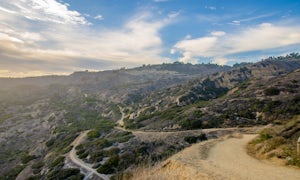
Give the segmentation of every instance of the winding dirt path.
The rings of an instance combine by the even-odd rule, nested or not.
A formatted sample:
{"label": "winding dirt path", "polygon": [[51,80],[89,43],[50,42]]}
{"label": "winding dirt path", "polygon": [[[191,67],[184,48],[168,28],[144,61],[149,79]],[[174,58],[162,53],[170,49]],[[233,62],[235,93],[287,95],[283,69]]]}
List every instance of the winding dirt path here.
{"label": "winding dirt path", "polygon": [[210,151],[207,161],[208,169],[205,169],[211,173],[215,171],[220,176],[224,176],[220,179],[248,179],[259,180],[263,179],[266,180],[270,179],[271,180],[279,179],[300,180],[300,170],[276,165],[266,162],[255,159],[247,154],[245,146],[249,141],[255,137],[255,135],[243,135],[243,138],[231,138],[221,142],[217,143]]}
{"label": "winding dirt path", "polygon": [[124,125],[124,121],[123,121],[125,116],[124,109],[123,107],[122,109],[122,107],[118,105],[119,108],[121,113],[121,117],[117,122],[120,126],[121,127],[125,126]]}
{"label": "winding dirt path", "polygon": [[295,168],[275,165],[268,162],[258,160],[248,155],[245,147],[248,142],[256,136],[254,135],[239,135],[234,138],[222,138],[199,143],[187,148],[171,157],[162,163],[154,167],[146,168],[137,171],[133,179],[183,179],[187,180],[198,179],[218,180],[231,179],[241,180],[245,179],[250,180],[282,180],[280,179],[296,180],[300,180],[300,170]]}
{"label": "winding dirt path", "polygon": [[73,147],[69,154],[68,153],[67,159],[69,159],[69,161],[77,166],[84,172],[85,176],[84,180],[85,179],[88,179],[96,177],[98,179],[109,180],[110,178],[111,177],[103,174],[101,174],[99,173],[88,164],[87,164],[83,161],[77,157],[75,148],[84,141],[86,137],[89,130],[81,133],[71,144]]}

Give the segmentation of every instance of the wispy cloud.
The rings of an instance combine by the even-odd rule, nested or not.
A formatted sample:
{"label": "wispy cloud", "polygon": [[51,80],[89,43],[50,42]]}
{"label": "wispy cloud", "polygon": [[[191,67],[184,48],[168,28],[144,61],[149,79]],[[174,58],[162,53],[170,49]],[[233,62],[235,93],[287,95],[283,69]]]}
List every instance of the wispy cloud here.
{"label": "wispy cloud", "polygon": [[226,33],[227,32],[221,31],[212,31],[211,34],[213,36],[224,36]]}
{"label": "wispy cloud", "polygon": [[229,24],[238,26],[242,23],[240,21],[236,20],[233,21],[227,24]]}
{"label": "wispy cloud", "polygon": [[300,44],[300,26],[294,25],[284,26],[267,23],[262,24],[244,29],[239,32],[232,33],[212,32],[209,36],[192,39],[185,39],[175,44],[172,51],[174,53],[175,50],[182,55],[179,60],[185,62],[193,61],[194,63],[195,59],[203,57],[208,58],[212,58],[214,62],[222,64],[226,64],[227,62],[226,56],[235,54],[239,53],[243,53],[260,50],[266,50],[293,45]]}
{"label": "wispy cloud", "polygon": [[206,9],[214,10],[218,9],[214,6],[205,6]]}
{"label": "wispy cloud", "polygon": [[172,12],[168,14],[168,17],[171,18],[175,18],[179,16],[180,15],[180,11],[176,11],[178,12]]}
{"label": "wispy cloud", "polygon": [[94,19],[99,20],[103,20],[104,19],[102,15],[98,15],[94,17]]}
{"label": "wispy cloud", "polygon": [[169,0],[167,0],[152,0],[155,2],[165,2]]}
{"label": "wispy cloud", "polygon": [[254,21],[260,19],[262,19],[273,16],[277,13],[266,13],[268,14],[263,14],[249,17],[245,18],[238,19],[231,21],[233,22],[231,22],[227,24],[236,25],[240,25],[240,24],[245,22]]}

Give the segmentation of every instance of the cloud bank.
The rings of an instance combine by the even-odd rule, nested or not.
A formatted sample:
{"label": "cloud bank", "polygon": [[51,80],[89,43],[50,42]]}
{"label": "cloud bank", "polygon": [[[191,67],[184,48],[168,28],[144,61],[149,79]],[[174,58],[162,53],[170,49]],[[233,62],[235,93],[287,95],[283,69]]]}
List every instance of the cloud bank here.
{"label": "cloud bank", "polygon": [[[71,72],[77,70],[81,70],[83,66],[88,69],[97,69],[118,68],[124,66],[135,66],[143,64],[156,63],[161,63],[162,41],[159,32],[162,28],[169,24],[174,16],[167,17],[164,19],[157,19],[149,12],[141,12],[132,17],[120,27],[114,29],[94,28],[80,12],[69,10],[69,5],[53,0],[12,0],[0,3],[0,76],[7,76],[16,72],[21,76],[24,74],[41,75],[43,71],[46,74]],[[99,20],[104,18],[97,15],[95,18]],[[84,63],[85,61],[90,63]]]}
{"label": "cloud bank", "polygon": [[250,27],[246,28],[234,33],[226,33],[222,31],[214,31],[208,36],[198,38],[190,39],[185,39],[178,42],[173,46],[172,53],[177,52],[181,54],[179,61],[186,62],[196,62],[200,58],[212,58],[214,63],[222,64],[226,64],[229,60],[226,59],[226,56],[242,53],[254,51],[269,50],[277,48],[300,44],[300,26],[296,25],[285,26],[283,25],[276,25],[268,23],[263,23],[254,27]]}

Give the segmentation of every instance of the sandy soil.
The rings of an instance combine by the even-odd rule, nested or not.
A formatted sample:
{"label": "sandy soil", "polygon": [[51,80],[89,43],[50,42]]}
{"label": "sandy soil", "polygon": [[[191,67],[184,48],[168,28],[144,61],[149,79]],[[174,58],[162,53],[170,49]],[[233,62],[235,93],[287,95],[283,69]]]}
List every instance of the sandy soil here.
{"label": "sandy soil", "polygon": [[207,171],[210,171],[210,173],[216,172],[221,175],[226,179],[262,179],[266,180],[285,179],[293,180],[300,179],[300,170],[298,169],[275,165],[264,161],[260,161],[250,156],[246,153],[245,147],[248,142],[256,136],[254,135],[243,135],[243,138],[231,138],[221,142],[217,143],[210,151],[209,155],[207,159],[208,167]]}
{"label": "sandy soil", "polygon": [[199,143],[183,150],[162,163],[161,163],[154,167],[145,168],[137,171],[133,178],[134,179],[192,179],[214,179],[218,180],[229,179],[248,179],[252,180],[285,179],[293,180],[300,179],[300,170],[298,169],[282,166],[275,165],[268,162],[257,160],[247,154],[245,146],[249,141],[255,137],[255,135],[237,135],[233,138],[222,138]]}

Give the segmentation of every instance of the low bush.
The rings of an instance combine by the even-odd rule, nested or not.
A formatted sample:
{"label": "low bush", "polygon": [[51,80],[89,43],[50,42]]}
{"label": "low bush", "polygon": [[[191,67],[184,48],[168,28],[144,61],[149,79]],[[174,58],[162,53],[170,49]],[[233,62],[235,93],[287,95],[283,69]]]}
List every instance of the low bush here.
{"label": "low bush", "polygon": [[[17,165],[17,166],[10,170],[8,173],[4,174],[3,178],[9,180],[11,179],[15,179],[18,175],[25,167],[25,165]],[[1,175],[0,177],[1,179]]]}
{"label": "low bush", "polygon": [[55,167],[59,165],[63,165],[64,163],[65,157],[61,156],[60,156],[54,160],[50,165],[51,168]]}
{"label": "low bush", "polygon": [[24,164],[26,164],[30,161],[37,158],[35,155],[30,155],[27,153],[26,153],[22,155],[21,158],[21,162]]}
{"label": "low bush", "polygon": [[279,95],[280,94],[280,90],[278,88],[274,87],[270,87],[264,90],[264,94],[267,96],[272,96]]}
{"label": "low bush", "polygon": [[195,142],[207,140],[207,138],[205,134],[202,134],[198,136],[188,136],[183,139],[190,144],[197,143]]}
{"label": "low bush", "polygon": [[268,131],[262,131],[259,135],[260,140],[261,142],[269,139],[273,137],[272,136]]}
{"label": "low bush", "polygon": [[97,138],[101,135],[101,132],[99,131],[94,130],[90,131],[87,135],[87,137],[91,140]]}
{"label": "low bush", "polygon": [[49,174],[48,173],[47,179],[52,180],[61,180],[65,179],[72,180],[70,179],[75,180],[80,180],[84,178],[84,175],[82,174],[80,174],[80,170],[75,168],[70,168],[66,169],[62,169],[58,171],[55,171]]}
{"label": "low bush", "polygon": [[104,153],[105,155],[110,157],[116,155],[120,152],[120,149],[116,147],[113,147],[108,150],[104,151]]}
{"label": "low bush", "polygon": [[118,155],[117,155],[110,157],[104,164],[97,169],[98,172],[104,174],[111,174],[115,172],[116,172],[117,168],[118,168],[119,160],[120,160]]}

